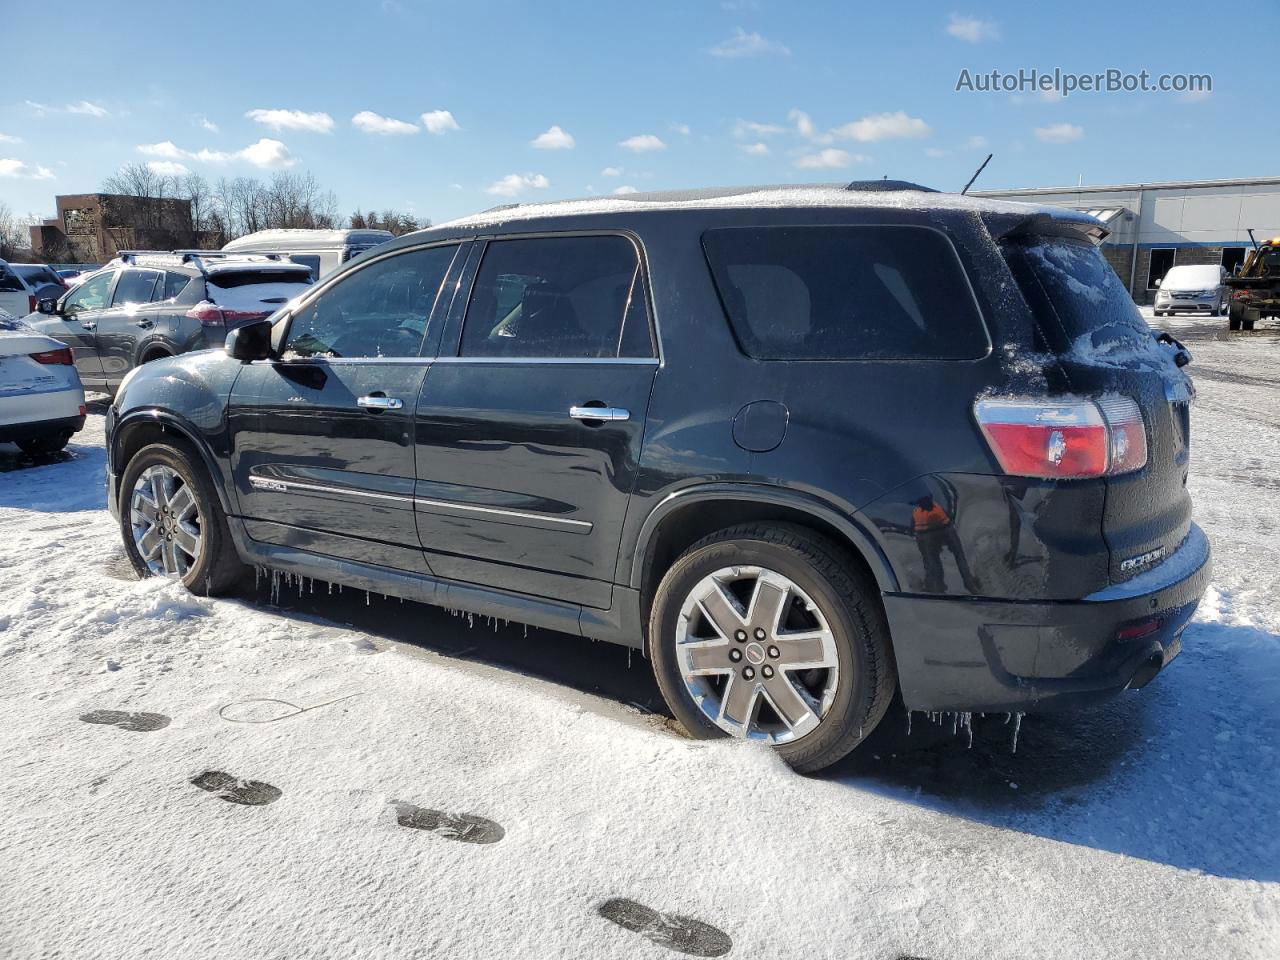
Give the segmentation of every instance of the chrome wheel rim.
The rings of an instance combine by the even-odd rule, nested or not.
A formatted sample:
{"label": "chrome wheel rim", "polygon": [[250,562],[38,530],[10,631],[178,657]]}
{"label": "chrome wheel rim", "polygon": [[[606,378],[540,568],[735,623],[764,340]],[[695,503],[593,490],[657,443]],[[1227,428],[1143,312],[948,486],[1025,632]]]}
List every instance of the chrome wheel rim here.
{"label": "chrome wheel rim", "polygon": [[688,693],[701,712],[722,731],[734,737],[780,743],[795,741],[812,732],[831,709],[840,680],[835,640],[828,619],[811,597],[790,579],[774,571],[754,566],[725,567],[700,580],[683,602],[677,623],[676,648],[679,669]]}
{"label": "chrome wheel rim", "polygon": [[133,540],[139,555],[153,575],[184,578],[198,561],[203,547],[202,521],[192,489],[177,471],[165,465],[154,465],[145,469],[136,480],[130,497],[130,523]]}

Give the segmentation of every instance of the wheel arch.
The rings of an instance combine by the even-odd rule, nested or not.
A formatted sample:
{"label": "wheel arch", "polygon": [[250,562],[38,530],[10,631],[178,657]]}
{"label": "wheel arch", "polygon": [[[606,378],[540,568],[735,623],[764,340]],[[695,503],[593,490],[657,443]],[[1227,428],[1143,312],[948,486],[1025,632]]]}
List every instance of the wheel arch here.
{"label": "wheel arch", "polygon": [[631,560],[628,585],[639,592],[642,619],[646,621],[654,592],[663,574],[687,547],[711,532],[745,522],[760,521],[783,522],[807,527],[846,547],[864,566],[882,593],[898,591],[898,580],[881,548],[858,522],[825,503],[801,492],[761,485],[730,483],[702,485],[673,493],[660,502],[644,519]]}
{"label": "wheel arch", "polygon": [[[110,439],[111,448],[109,461],[114,475],[118,479],[122,477],[128,463],[137,452],[147,445],[179,439],[195,450],[203,462],[224,512],[229,516],[234,513],[215,458],[205,442],[200,437],[199,431],[173,414],[163,410],[145,409],[130,412],[115,426]],[[117,496],[123,496],[123,491],[117,490]]]}

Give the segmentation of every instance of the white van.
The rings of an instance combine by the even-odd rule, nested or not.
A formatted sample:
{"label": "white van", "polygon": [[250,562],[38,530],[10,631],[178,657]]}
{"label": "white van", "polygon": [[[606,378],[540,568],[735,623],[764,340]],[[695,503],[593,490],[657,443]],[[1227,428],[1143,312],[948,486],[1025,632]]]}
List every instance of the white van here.
{"label": "white van", "polygon": [[1227,315],[1230,303],[1230,289],[1225,285],[1226,271],[1221,265],[1182,265],[1172,267],[1158,283],[1158,292],[1155,300],[1154,314],[1158,317],[1180,311],[1201,312],[1216,316]]}
{"label": "white van", "polygon": [[386,230],[368,229],[323,230],[319,229],[274,229],[261,231],[232,240],[223,247],[223,251],[241,254],[257,254],[276,253],[285,255],[294,261],[311,267],[313,280],[319,280],[356,255],[393,239],[394,235]]}

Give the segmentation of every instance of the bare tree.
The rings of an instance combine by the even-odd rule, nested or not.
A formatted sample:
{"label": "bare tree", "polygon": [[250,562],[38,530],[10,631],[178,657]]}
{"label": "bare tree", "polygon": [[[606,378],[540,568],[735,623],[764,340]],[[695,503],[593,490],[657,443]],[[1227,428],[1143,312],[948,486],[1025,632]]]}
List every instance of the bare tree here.
{"label": "bare tree", "polygon": [[28,233],[24,222],[13,214],[11,209],[4,202],[0,200],[0,259],[8,260],[17,258],[20,253],[29,247]]}

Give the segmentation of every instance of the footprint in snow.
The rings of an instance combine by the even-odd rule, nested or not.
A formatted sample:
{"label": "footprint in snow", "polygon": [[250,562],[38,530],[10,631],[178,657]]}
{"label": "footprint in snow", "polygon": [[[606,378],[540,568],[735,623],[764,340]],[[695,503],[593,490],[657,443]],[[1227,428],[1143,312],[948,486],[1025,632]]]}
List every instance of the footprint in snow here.
{"label": "footprint in snow", "polygon": [[113,710],[96,710],[79,716],[81,721],[93,724],[110,725],[132,732],[151,732],[162,729],[170,724],[171,720],[168,716],[159,713],[139,712],[129,712]]}
{"label": "footprint in snow", "polygon": [[452,814],[420,807],[406,802],[393,801],[397,816],[397,823],[404,827],[430,831],[447,839],[476,844],[491,844],[500,841],[505,835],[505,830],[500,824],[488,819],[468,814]]}
{"label": "footprint in snow", "polygon": [[700,957],[719,957],[728,954],[732,948],[732,941],[728,934],[699,920],[677,914],[664,914],[637,902],[623,898],[614,898],[604,902],[596,909],[600,916],[659,945],[683,954]]}
{"label": "footprint in snow", "polygon": [[191,783],[201,789],[212,793],[220,799],[235,804],[256,806],[271,804],[283,794],[280,789],[264,782],[252,780],[243,780],[221,771],[206,771],[191,779]]}

